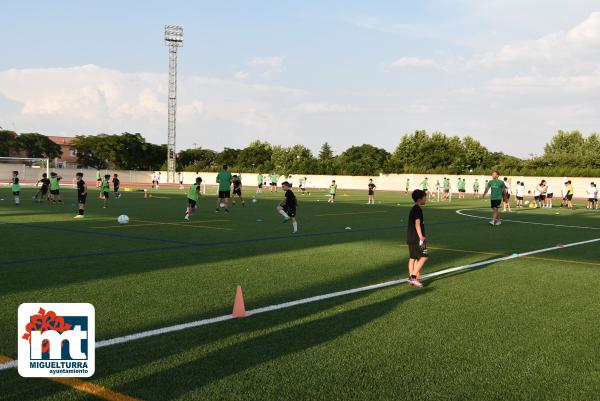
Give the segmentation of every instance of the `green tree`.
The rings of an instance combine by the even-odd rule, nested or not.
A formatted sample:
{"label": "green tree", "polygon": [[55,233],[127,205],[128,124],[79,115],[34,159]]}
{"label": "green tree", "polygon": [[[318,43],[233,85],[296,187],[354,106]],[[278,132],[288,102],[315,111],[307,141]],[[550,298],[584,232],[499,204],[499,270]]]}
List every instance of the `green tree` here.
{"label": "green tree", "polygon": [[352,175],[378,175],[383,171],[390,154],[384,149],[375,147],[367,144],[364,144],[360,146],[352,146],[342,153],[338,159],[338,170],[341,174]]}
{"label": "green tree", "polygon": [[18,149],[17,148],[16,138],[17,136],[15,132],[6,130],[0,130],[0,157],[8,157],[15,153]]}
{"label": "green tree", "polygon": [[24,151],[28,158],[48,158],[52,159],[62,156],[61,146],[53,142],[46,136],[38,133],[24,133],[17,136],[16,140],[16,147],[20,150]]}
{"label": "green tree", "polygon": [[336,158],[330,145],[326,141],[322,146],[319,153],[318,158],[318,173],[323,174],[336,174]]}
{"label": "green tree", "polygon": [[212,150],[199,148],[194,149],[187,149],[180,152],[179,153],[177,158],[178,170],[193,171],[213,170],[215,167],[216,160],[218,153]]}
{"label": "green tree", "polygon": [[232,148],[225,147],[223,151],[219,153],[216,158],[216,162],[219,166],[225,164],[231,167],[234,167],[241,152],[241,150]]}
{"label": "green tree", "polygon": [[267,142],[262,142],[257,140],[252,142],[245,148],[241,150],[236,161],[236,166],[241,170],[255,172],[262,171],[270,164],[273,151],[273,147]]}

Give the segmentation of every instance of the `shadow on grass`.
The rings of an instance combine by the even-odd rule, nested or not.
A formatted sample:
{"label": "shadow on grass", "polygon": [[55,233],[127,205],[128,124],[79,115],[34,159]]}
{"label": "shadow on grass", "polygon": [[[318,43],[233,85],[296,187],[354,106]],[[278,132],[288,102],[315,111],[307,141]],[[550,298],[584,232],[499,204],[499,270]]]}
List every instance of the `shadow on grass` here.
{"label": "shadow on grass", "polygon": [[[304,352],[309,349],[334,340],[387,314],[401,303],[431,291],[423,288],[423,290],[407,292],[382,301],[356,308],[323,318],[288,327],[218,349],[191,361],[165,371],[161,371],[127,383],[118,387],[118,390],[147,399],[175,399],[189,392],[230,376],[259,366],[270,361],[292,354]],[[180,343],[178,349],[197,347],[197,342],[191,337],[188,343]],[[330,308],[336,304],[321,305],[321,309]],[[167,354],[174,355],[173,349],[169,348]],[[160,388],[161,394],[156,393],[155,388]],[[259,321],[262,317],[256,317]],[[154,348],[152,354],[156,354]]]}

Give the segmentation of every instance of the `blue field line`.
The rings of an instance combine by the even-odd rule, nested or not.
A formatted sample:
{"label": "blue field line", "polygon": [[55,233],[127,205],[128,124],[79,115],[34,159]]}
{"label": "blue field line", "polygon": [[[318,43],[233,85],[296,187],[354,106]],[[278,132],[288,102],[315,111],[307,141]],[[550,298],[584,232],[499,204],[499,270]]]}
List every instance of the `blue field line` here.
{"label": "blue field line", "polygon": [[[126,235],[124,234],[99,232],[80,229],[73,229],[61,227],[49,227],[41,225],[18,223],[5,223],[20,227],[40,229],[46,229],[54,231],[72,232],[82,234],[98,235],[136,240],[156,241],[174,244],[173,246],[133,249],[118,251],[109,251],[89,252],[80,254],[59,256],[51,256],[40,258],[14,259],[4,260],[0,260],[0,265],[8,265],[41,262],[55,260],[67,260],[99,256],[126,255],[130,254],[154,252],[188,248],[207,248],[224,246],[239,245],[272,241],[294,238],[307,238],[342,234],[374,232],[403,229],[407,227],[404,225],[398,225],[350,230],[280,235],[274,236],[244,239],[209,242],[203,243],[163,239],[154,237],[146,237]],[[477,218],[470,220],[459,220],[431,223],[427,226],[438,225],[453,224],[471,222],[478,222]]]}

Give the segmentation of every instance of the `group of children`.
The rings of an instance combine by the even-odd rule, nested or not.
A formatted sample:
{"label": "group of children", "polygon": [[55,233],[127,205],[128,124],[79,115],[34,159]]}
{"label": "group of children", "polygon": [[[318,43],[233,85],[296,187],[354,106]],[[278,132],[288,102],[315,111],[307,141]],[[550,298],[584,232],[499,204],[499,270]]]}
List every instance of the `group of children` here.
{"label": "group of children", "polygon": [[[228,207],[230,197],[232,200],[232,204],[235,205],[235,196],[239,198],[243,206],[245,206],[245,202],[242,196],[242,186],[241,175],[232,175],[227,165],[223,165],[216,178],[216,182],[218,186],[218,193],[216,203],[216,212],[220,212],[222,208],[227,214],[229,211]],[[292,222],[293,233],[298,233],[298,223],[296,219],[297,199],[292,189],[292,184],[286,180],[281,185],[284,192],[284,197],[276,208],[277,212],[284,217],[284,222]],[[197,207],[197,203],[201,192],[202,177],[197,177],[194,184],[188,189],[187,196],[187,206],[184,218],[188,222]],[[259,175],[259,190],[262,190],[261,183],[263,183],[261,175]],[[273,177],[271,177],[271,186],[273,183]]]}
{"label": "group of children", "polygon": [[[47,173],[43,173],[41,178],[37,181],[36,186],[38,190],[32,198],[34,202],[39,203],[48,201],[53,204],[57,203],[62,204],[62,200],[60,192],[60,188],[62,177],[55,172],[51,172],[49,179]],[[100,188],[99,198],[103,200],[103,207],[108,208],[110,189],[112,182],[113,191],[115,198],[121,198],[120,187],[120,181],[117,174],[114,174],[111,181],[111,176],[107,173],[102,179],[97,173],[97,187]],[[79,211],[75,218],[83,218],[87,194],[87,186],[83,178],[83,173],[79,172],[76,175],[76,187],[77,187]],[[20,183],[18,171],[12,171],[11,187],[15,205],[20,205]]]}

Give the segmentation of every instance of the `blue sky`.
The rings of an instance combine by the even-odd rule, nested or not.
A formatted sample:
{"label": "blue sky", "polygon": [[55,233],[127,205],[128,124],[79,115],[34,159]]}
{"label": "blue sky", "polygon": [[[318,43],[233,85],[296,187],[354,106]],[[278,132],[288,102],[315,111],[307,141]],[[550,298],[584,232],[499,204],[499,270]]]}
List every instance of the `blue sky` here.
{"label": "blue sky", "polygon": [[492,149],[522,155],[542,152],[543,145],[557,129],[579,129],[586,133],[596,131],[600,121],[597,105],[600,91],[600,6],[589,0],[505,1],[432,1],[230,1],[226,2],[180,1],[174,5],[156,1],[51,2],[43,1],[11,2],[3,5],[3,21],[0,31],[7,40],[0,63],[0,127],[65,135],[129,131],[140,132],[154,142],[164,142],[166,131],[166,88],[167,52],[163,42],[163,25],[169,23],[184,25],[185,39],[180,55],[180,112],[178,122],[178,149],[196,143],[207,148],[240,147],[257,138],[284,145],[302,143],[315,150],[326,140],[339,152],[351,144],[371,143],[393,151],[402,134],[418,129],[473,136]]}

